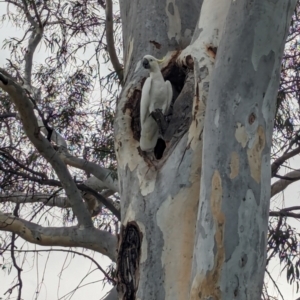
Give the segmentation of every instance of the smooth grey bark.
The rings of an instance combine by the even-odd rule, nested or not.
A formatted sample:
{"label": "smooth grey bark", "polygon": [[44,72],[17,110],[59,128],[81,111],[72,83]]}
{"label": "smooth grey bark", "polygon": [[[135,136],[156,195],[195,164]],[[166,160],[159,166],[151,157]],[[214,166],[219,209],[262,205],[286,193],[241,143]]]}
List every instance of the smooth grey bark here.
{"label": "smooth grey bark", "polygon": [[[193,150],[188,147],[188,133],[189,122],[185,117],[173,132],[172,140],[168,143],[167,148],[161,161],[153,161],[150,156],[144,156],[138,151],[139,125],[139,106],[141,86],[147,75],[140,62],[144,55],[149,54],[159,58],[163,57],[168,51],[172,52],[169,56],[174,55],[173,63],[179,53],[190,42],[200,11],[202,1],[149,1],[144,0],[134,2],[120,1],[123,30],[125,66],[124,75],[125,84],[118,103],[115,125],[115,146],[118,162],[118,174],[120,185],[122,230],[121,228],[118,267],[118,274],[120,299],[187,299],[191,269],[191,260],[194,242],[194,232],[199,193],[201,159],[193,155]],[[194,92],[194,82],[190,80],[174,104],[180,107],[180,103],[185,103],[188,107],[186,117],[190,118],[191,108]],[[193,72],[186,71],[189,79],[193,76]]]}
{"label": "smooth grey bark", "polygon": [[[284,43],[295,1],[213,1],[195,1],[191,2],[168,0],[164,1],[140,1],[136,2],[120,1],[123,28],[125,69],[124,74],[125,84],[118,103],[115,125],[115,147],[117,156],[121,198],[122,226],[120,236],[118,264],[118,283],[119,299],[251,299],[260,299],[264,271],[265,243],[270,192],[270,149],[275,105],[274,98],[278,88],[279,69]],[[185,68],[186,78],[182,89],[177,90],[173,113],[168,130],[166,149],[160,162],[139,150],[139,106],[142,86],[147,74],[141,67],[140,61],[146,53],[160,58],[166,55],[168,61],[162,67],[162,72],[175,88],[181,85],[172,78],[181,72],[174,67],[176,61]],[[202,160],[202,148],[204,117],[205,116],[205,154]],[[197,217],[201,174],[201,206]],[[206,104],[209,112],[204,116]],[[201,9],[200,21],[196,24]],[[278,16],[284,11],[284,18]],[[214,67],[217,54],[217,68]],[[188,108],[184,113],[185,102]],[[203,161],[205,169],[201,171]]]}
{"label": "smooth grey bark", "polygon": [[250,2],[232,0],[217,56],[215,68],[210,85],[209,95],[205,118],[200,200],[193,264],[191,299],[260,299],[265,266],[267,226],[270,194],[270,152],[275,111],[277,89],[279,84],[280,69],[285,39],[288,31],[291,17],[297,1],[263,1],[258,0]]}

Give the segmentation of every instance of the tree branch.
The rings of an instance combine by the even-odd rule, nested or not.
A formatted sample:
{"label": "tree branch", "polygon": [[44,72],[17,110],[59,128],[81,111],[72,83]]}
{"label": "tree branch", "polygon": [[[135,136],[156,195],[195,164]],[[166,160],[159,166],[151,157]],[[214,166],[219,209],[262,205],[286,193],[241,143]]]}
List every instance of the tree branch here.
{"label": "tree branch", "polygon": [[273,211],[269,212],[269,217],[290,217],[298,219],[300,218],[300,213],[296,214],[298,213],[295,213],[289,212],[282,210],[278,211]]}
{"label": "tree branch", "polygon": [[111,62],[115,71],[116,71],[118,77],[121,83],[123,82],[123,68],[121,65],[117,56],[114,42],[113,21],[113,5],[112,0],[106,0],[106,37],[108,53],[110,57]]}
{"label": "tree branch", "polygon": [[6,113],[4,114],[0,114],[0,119],[2,119],[14,117],[14,118],[18,115],[15,113]]}
{"label": "tree branch", "polygon": [[[12,233],[11,249],[10,249],[12,261],[13,261],[13,264],[17,272],[18,282],[18,299],[22,299],[21,298],[23,283],[21,276],[22,269],[19,266],[16,261],[14,250],[15,246],[15,239],[16,241],[15,233]],[[14,216],[17,217],[18,217],[19,204],[16,204],[16,206],[14,210]]]}
{"label": "tree branch", "polygon": [[[51,165],[55,171],[68,198],[71,202],[72,208],[77,218],[80,225],[87,227],[94,227],[89,213],[84,204],[74,181],[66,166],[57,154],[57,153],[53,148],[50,142],[40,133],[40,129],[35,115],[33,109],[33,105],[24,89],[18,84],[13,81],[6,78],[8,80],[2,80],[0,76],[0,86],[4,91],[8,93],[12,101],[15,105],[20,115],[24,130],[27,136],[39,152]],[[2,74],[2,70],[0,67],[0,71]]]}
{"label": "tree branch", "polygon": [[[91,216],[96,216],[100,211],[103,204],[120,220],[120,207],[113,201],[107,197],[111,196],[114,192],[110,190],[103,191],[103,195],[96,191],[102,191],[105,187],[102,182],[93,176],[89,178],[82,184],[76,184],[77,188],[82,192],[85,203],[88,210]],[[8,202],[8,201],[16,203],[27,203],[42,202],[48,206],[55,206],[63,208],[72,207],[70,202],[67,198],[63,200],[63,197],[58,198],[58,197],[53,198],[51,195],[43,194],[30,195],[21,193],[15,193],[13,194],[0,194],[0,203]],[[46,179],[30,176],[25,173],[20,172],[12,170],[6,170],[0,166],[0,170],[11,173],[34,182],[37,182],[42,185],[47,185],[57,187],[62,187],[61,182],[51,179]]]}
{"label": "tree branch", "polygon": [[72,253],[81,256],[90,260],[94,263],[97,267],[107,278],[109,280],[114,283],[115,283],[115,280],[112,278],[110,276],[97,262],[97,261],[90,256],[80,252],[69,249],[68,250],[64,249],[54,249],[50,248],[52,249],[46,249],[40,250],[42,249],[36,250],[18,250],[20,249],[15,250],[16,252],[23,253],[27,253],[34,252],[32,253],[47,252],[61,252]]}
{"label": "tree branch", "polygon": [[12,2],[10,2],[17,6],[21,8],[24,12],[28,21],[33,27],[37,26],[36,22],[35,22],[33,17],[31,15],[28,9],[28,6],[26,0],[22,0],[23,6],[23,7],[20,5],[16,3]]}
{"label": "tree branch", "polygon": [[95,191],[87,186],[83,184],[77,186],[81,189],[79,190],[85,191],[91,194],[92,195],[108,208],[118,219],[119,220],[121,220],[120,210],[118,210],[114,204],[110,201],[104,197],[100,194],[99,194]]}
{"label": "tree branch", "polygon": [[106,187],[107,188],[114,191],[114,192],[118,192],[118,183],[116,176],[115,172],[112,171],[104,168],[92,162],[90,162],[86,160],[75,157],[68,153],[65,148],[60,148],[59,151],[60,156],[63,161],[68,165],[72,166],[85,171],[93,175],[97,178],[103,182]]}
{"label": "tree branch", "polygon": [[282,156],[278,158],[272,163],[271,168],[271,173],[273,177],[277,172],[280,166],[287,160],[291,158],[300,153],[300,147],[297,148],[289,152],[283,154]]}
{"label": "tree branch", "polygon": [[27,193],[21,193],[15,192],[17,193],[9,194],[0,194],[0,203],[13,202],[11,203],[22,204],[35,203],[40,202],[47,206],[53,207],[66,208],[71,207],[70,201],[69,201],[67,197],[55,196],[52,197],[52,195],[39,193],[30,195]]}
{"label": "tree branch", "polygon": [[90,249],[105,255],[115,262],[117,254],[117,238],[109,232],[95,229],[94,227],[90,228],[74,227],[43,227],[34,223],[12,216],[14,215],[4,214],[0,212],[0,230],[11,232],[20,236],[25,240],[31,243],[46,246],[78,247]]}
{"label": "tree branch", "polygon": [[[51,135],[49,139],[59,146],[61,146],[67,149],[67,144],[63,136],[54,129],[52,129]],[[45,126],[43,122],[40,118],[37,118],[38,124],[41,129],[41,130],[46,137],[47,137],[49,133],[47,128]]]}
{"label": "tree branch", "polygon": [[281,192],[288,186],[292,183],[296,181],[300,180],[300,169],[289,172],[284,177],[284,178],[277,181],[271,185],[271,197],[272,197]]}

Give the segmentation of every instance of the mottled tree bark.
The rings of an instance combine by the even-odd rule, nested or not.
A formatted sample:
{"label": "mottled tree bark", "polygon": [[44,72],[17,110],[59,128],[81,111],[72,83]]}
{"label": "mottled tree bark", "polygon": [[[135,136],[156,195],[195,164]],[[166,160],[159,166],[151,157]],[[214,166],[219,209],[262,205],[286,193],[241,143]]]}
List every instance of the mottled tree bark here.
{"label": "mottled tree bark", "polygon": [[[192,1],[173,0],[137,1],[124,1],[120,3],[123,26],[124,46],[124,87],[118,102],[115,126],[115,146],[117,155],[120,186],[122,223],[119,245],[118,270],[118,285],[119,299],[173,299],[259,299],[263,281],[268,211],[270,192],[270,151],[276,95],[283,47],[295,1],[228,0]],[[138,149],[140,132],[139,111],[142,85],[148,75],[141,65],[141,59],[147,53],[159,58],[166,57],[162,70],[164,77],[172,82],[174,94],[172,115],[164,136],[166,148],[160,161]]]}

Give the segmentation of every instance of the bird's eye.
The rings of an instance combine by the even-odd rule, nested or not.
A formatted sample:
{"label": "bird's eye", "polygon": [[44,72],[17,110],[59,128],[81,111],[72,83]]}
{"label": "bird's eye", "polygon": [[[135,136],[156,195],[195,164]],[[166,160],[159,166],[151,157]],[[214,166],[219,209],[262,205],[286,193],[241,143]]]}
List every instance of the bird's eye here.
{"label": "bird's eye", "polygon": [[150,61],[153,61],[151,58]]}

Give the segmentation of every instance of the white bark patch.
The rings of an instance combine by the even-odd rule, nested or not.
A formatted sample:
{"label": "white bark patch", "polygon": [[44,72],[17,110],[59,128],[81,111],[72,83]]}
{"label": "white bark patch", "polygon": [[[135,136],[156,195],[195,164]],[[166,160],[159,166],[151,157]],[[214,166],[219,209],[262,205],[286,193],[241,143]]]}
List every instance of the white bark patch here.
{"label": "white bark patch", "polygon": [[138,223],[139,228],[143,235],[142,242],[141,250],[141,254],[140,263],[144,263],[146,261],[147,257],[148,241],[147,242],[146,232],[144,224],[139,221],[136,221],[137,225]]}
{"label": "white bark patch", "polygon": [[126,213],[123,221],[123,225],[126,226],[127,223],[132,221],[136,221],[135,219],[135,215],[136,215],[134,210],[133,207],[133,202],[135,201],[132,201],[129,205],[126,211]]}
{"label": "white bark patch", "polygon": [[[206,210],[210,210],[213,218],[213,227],[208,219],[205,215],[200,216],[207,219],[205,224],[203,220],[203,227],[205,227],[206,233],[206,239],[209,239],[209,242],[205,241],[204,244],[209,245],[210,249],[201,249],[204,254],[197,259],[197,270],[198,272],[194,278],[192,284],[190,299],[192,300],[207,299],[221,299],[221,292],[219,288],[220,278],[225,257],[224,240],[224,235],[225,217],[222,211],[222,198],[223,194],[221,177],[218,171],[216,170],[213,175],[211,185],[211,189],[210,204],[205,201],[201,203],[204,205],[210,205],[210,208],[202,208],[204,214]],[[198,240],[197,247],[200,242],[201,244],[201,240]],[[201,253],[196,248],[195,252]]]}
{"label": "white bark patch", "polygon": [[237,141],[241,144],[244,149],[249,139],[248,135],[245,128],[241,123],[237,123],[237,125],[235,133],[235,137]]}
{"label": "white bark patch", "polygon": [[230,165],[231,172],[229,176],[232,180],[233,179],[238,176],[239,172],[239,156],[237,152],[232,152],[231,156],[231,160]]}
{"label": "white bark patch", "polygon": [[141,194],[144,196],[148,195],[149,194],[154,191],[156,181],[157,173],[157,171],[144,164],[140,164],[137,171],[137,175],[139,180]]}
{"label": "white bark patch", "polygon": [[179,42],[181,38],[181,20],[178,7],[175,2],[175,0],[167,0],[166,5],[166,12],[169,21],[168,32],[167,32],[169,40],[171,40],[173,37],[179,44]]}
{"label": "white bark patch", "polygon": [[136,73],[140,68],[141,66],[141,59],[140,62],[139,60],[137,64],[134,72]]}
{"label": "white bark patch", "polygon": [[215,113],[214,122],[214,123],[217,129],[219,127],[219,123],[220,111],[218,108]]}
{"label": "white bark patch", "polygon": [[195,58],[200,62],[201,58],[206,57],[214,61],[208,54],[207,47],[218,47],[220,39],[224,29],[225,19],[227,15],[231,0],[225,0],[221,1],[217,0],[205,0],[203,4],[201,9],[200,20],[198,24],[198,28],[199,28],[201,32],[195,41],[189,46],[183,50],[179,58],[180,61],[184,61],[186,56],[191,55]]}
{"label": "white bark patch", "polygon": [[127,164],[131,172],[135,169],[138,164],[142,161],[140,156],[138,154],[136,149],[138,146],[138,141],[134,140],[132,134],[126,134],[131,131],[131,121],[130,112],[127,108],[127,110],[123,116],[121,121],[119,121],[119,125],[121,122],[123,126],[123,130],[119,130],[119,131],[116,137],[116,154],[118,163],[121,168],[125,169]]}
{"label": "white bark patch", "polygon": [[262,156],[262,152],[265,146],[265,136],[264,129],[260,125],[257,130],[255,141],[253,145],[250,149],[247,149],[247,153],[248,161],[250,168],[250,172],[253,179],[258,183],[260,182],[261,176]]}
{"label": "white bark patch", "polygon": [[189,289],[189,279],[191,272],[195,233],[195,224],[197,216],[200,182],[199,164],[202,160],[192,161],[192,166],[191,175],[189,179],[192,185],[182,189],[173,199],[170,195],[161,206],[156,215],[157,220],[157,224],[160,228],[163,234],[164,244],[161,260],[165,273],[164,287],[165,291],[165,299],[179,300],[188,299]]}
{"label": "white bark patch", "polygon": [[190,43],[192,39],[192,30],[190,29],[186,29],[182,38],[181,37],[180,45],[182,49],[186,48]]}
{"label": "white bark patch", "polygon": [[134,38],[131,38],[130,41],[129,46],[127,52],[126,61],[124,71],[124,78],[126,78],[128,72],[128,68],[131,60],[132,51],[133,51]]}

